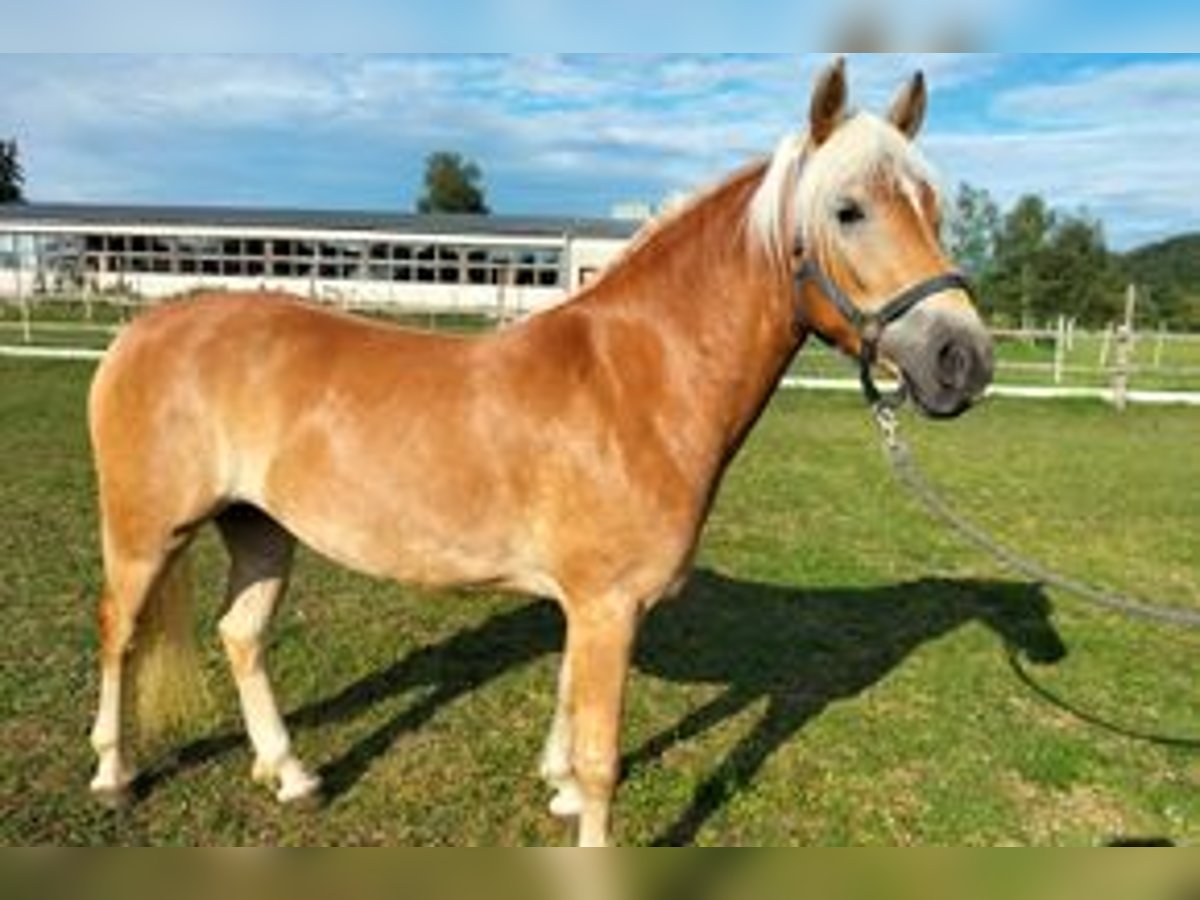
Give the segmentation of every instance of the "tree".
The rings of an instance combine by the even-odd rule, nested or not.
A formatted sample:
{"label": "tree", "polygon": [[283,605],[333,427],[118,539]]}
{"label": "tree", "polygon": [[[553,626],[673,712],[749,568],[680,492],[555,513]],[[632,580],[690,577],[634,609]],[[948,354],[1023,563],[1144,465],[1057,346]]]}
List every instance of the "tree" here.
{"label": "tree", "polygon": [[1043,318],[1063,314],[1091,324],[1099,324],[1118,317],[1123,306],[1121,278],[1115,258],[1108,252],[1101,224],[1084,216],[1061,216],[1049,237],[1038,264],[1041,294],[1037,299],[1036,312]]}
{"label": "tree", "polygon": [[1004,217],[995,239],[994,268],[985,279],[985,294],[990,298],[993,309],[1011,320],[1017,320],[1024,326],[1031,325],[1035,313],[1044,311],[1048,304],[1046,291],[1041,279],[1044,274],[1044,252],[1057,217],[1039,195],[1025,195]]}
{"label": "tree", "polygon": [[996,203],[987,191],[964,183],[959,186],[954,202],[947,230],[947,247],[950,255],[963,270],[974,278],[980,279],[986,276],[994,263],[997,235],[1000,225],[1000,212]]}
{"label": "tree", "polygon": [[1001,219],[994,233],[994,255],[981,280],[987,307],[999,318],[1028,327],[1065,315],[1093,325],[1102,323],[1119,314],[1122,294],[1121,273],[1117,258],[1108,250],[1101,224],[1085,214],[1065,214],[1052,209],[1040,195],[1026,195]]}
{"label": "tree", "polygon": [[424,193],[417,203],[417,210],[423,214],[437,213],[460,214],[488,214],[490,210],[487,205],[482,180],[482,172],[477,164],[457,153],[441,151],[433,153],[427,158],[424,182]]}
{"label": "tree", "polygon": [[19,203],[24,201],[23,193],[24,177],[19,157],[18,145],[15,140],[6,141],[0,140],[0,203]]}

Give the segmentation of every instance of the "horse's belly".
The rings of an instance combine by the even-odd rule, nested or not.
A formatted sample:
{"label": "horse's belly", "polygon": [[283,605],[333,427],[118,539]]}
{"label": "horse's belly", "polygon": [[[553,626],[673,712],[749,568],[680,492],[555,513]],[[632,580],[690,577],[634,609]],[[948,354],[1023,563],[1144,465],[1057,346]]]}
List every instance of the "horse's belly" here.
{"label": "horse's belly", "polygon": [[491,521],[491,517],[463,516],[460,511],[432,504],[417,491],[404,497],[383,497],[345,485],[323,488],[318,484],[307,489],[298,489],[249,498],[280,522],[305,545],[333,561],[363,574],[431,587],[496,585],[524,589],[538,578],[526,574],[535,568],[526,549],[521,546],[519,520]]}

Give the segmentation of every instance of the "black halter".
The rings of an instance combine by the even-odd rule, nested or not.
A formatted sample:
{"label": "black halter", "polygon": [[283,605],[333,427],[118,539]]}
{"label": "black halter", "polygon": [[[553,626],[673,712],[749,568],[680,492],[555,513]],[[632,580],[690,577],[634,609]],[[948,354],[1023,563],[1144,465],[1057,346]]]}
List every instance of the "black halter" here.
{"label": "black halter", "polygon": [[[795,284],[799,293],[810,281],[835,305],[841,314],[859,335],[861,348],[859,354],[860,380],[865,398],[872,407],[897,409],[905,402],[906,390],[903,385],[890,396],[885,396],[875,383],[871,369],[878,360],[879,345],[886,327],[902,318],[923,302],[939,294],[952,290],[961,290],[972,296],[974,292],[970,282],[965,275],[957,271],[950,271],[923,281],[905,290],[877,310],[864,311],[828,276],[812,258],[808,256],[795,274]],[[797,329],[814,330],[804,318],[801,308],[797,305]]]}

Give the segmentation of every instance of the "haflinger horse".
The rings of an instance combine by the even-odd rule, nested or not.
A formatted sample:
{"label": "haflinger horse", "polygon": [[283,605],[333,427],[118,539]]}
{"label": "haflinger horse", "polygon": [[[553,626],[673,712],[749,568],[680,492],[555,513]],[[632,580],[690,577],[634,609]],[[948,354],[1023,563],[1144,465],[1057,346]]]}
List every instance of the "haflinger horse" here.
{"label": "haflinger horse", "polygon": [[155,687],[170,666],[148,666],[143,656],[179,664],[191,627],[178,565],[198,528],[215,522],[231,557],[227,608],[219,624],[255,756],[253,779],[272,785],[284,804],[313,798],[320,782],[294,754],[263,663],[263,635],[284,590],[297,540],[354,571],[427,586],[492,587],[556,599],[568,623],[556,707],[540,771],[554,791],[553,814],[578,819],[581,846],[609,844],[611,804],[619,773],[619,725],[637,625],[649,608],[684,585],[719,482],[794,356],[812,333],[864,362],[890,366],[926,414],[955,417],[980,396],[992,376],[991,345],[964,281],[954,274],[939,244],[939,198],[929,169],[913,144],[926,110],[926,82],[919,74],[903,87],[886,119],[848,110],[845,64],[840,59],[819,76],[806,133],[787,137],[772,158],[747,168],[645,230],[608,273],[562,305],[483,338],[440,337],[361,320],[276,294],[202,296],[165,305],[143,316],[119,337],[96,374],[90,397],[90,427],[98,473],[105,583],[100,605],[100,705],[91,738],[100,762],[91,790],[113,801],[131,786],[123,682]]}

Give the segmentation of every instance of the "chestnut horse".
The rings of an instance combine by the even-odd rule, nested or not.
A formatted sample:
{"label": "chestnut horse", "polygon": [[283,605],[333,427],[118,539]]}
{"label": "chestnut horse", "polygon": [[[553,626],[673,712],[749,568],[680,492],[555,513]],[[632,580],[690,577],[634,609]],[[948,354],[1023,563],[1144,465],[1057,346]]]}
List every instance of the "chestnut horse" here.
{"label": "chestnut horse", "polygon": [[[619,723],[636,627],[648,608],[683,585],[721,477],[806,337],[813,332],[852,355],[875,355],[900,375],[927,414],[957,415],[982,393],[992,374],[989,338],[939,245],[939,201],[930,174],[912,142],[924,118],[927,90],[920,74],[902,89],[887,119],[848,111],[845,64],[838,60],[817,81],[807,133],[785,139],[772,159],[746,169],[647,230],[607,274],[564,305],[492,335],[470,339],[409,332],[273,295],[219,295],[171,303],[142,317],[119,337],[95,377],[89,404],[98,480],[106,583],[100,604],[102,686],[92,742],[100,760],[92,791],[116,800],[133,780],[122,735],[124,687],[147,655],[178,663],[189,627],[177,566],[198,527],[214,521],[231,555],[227,610],[219,623],[256,759],[252,777],[273,784],[282,803],[311,798],[320,784],[293,753],[264,668],[262,635],[283,592],[297,541],[359,572],[430,586],[488,586],[557,599],[568,621],[557,707],[542,765],[556,815],[578,819],[581,846],[609,843],[611,799],[618,779]],[[921,305],[864,333],[859,321],[922,284]],[[798,278],[802,264],[821,277]]]}

